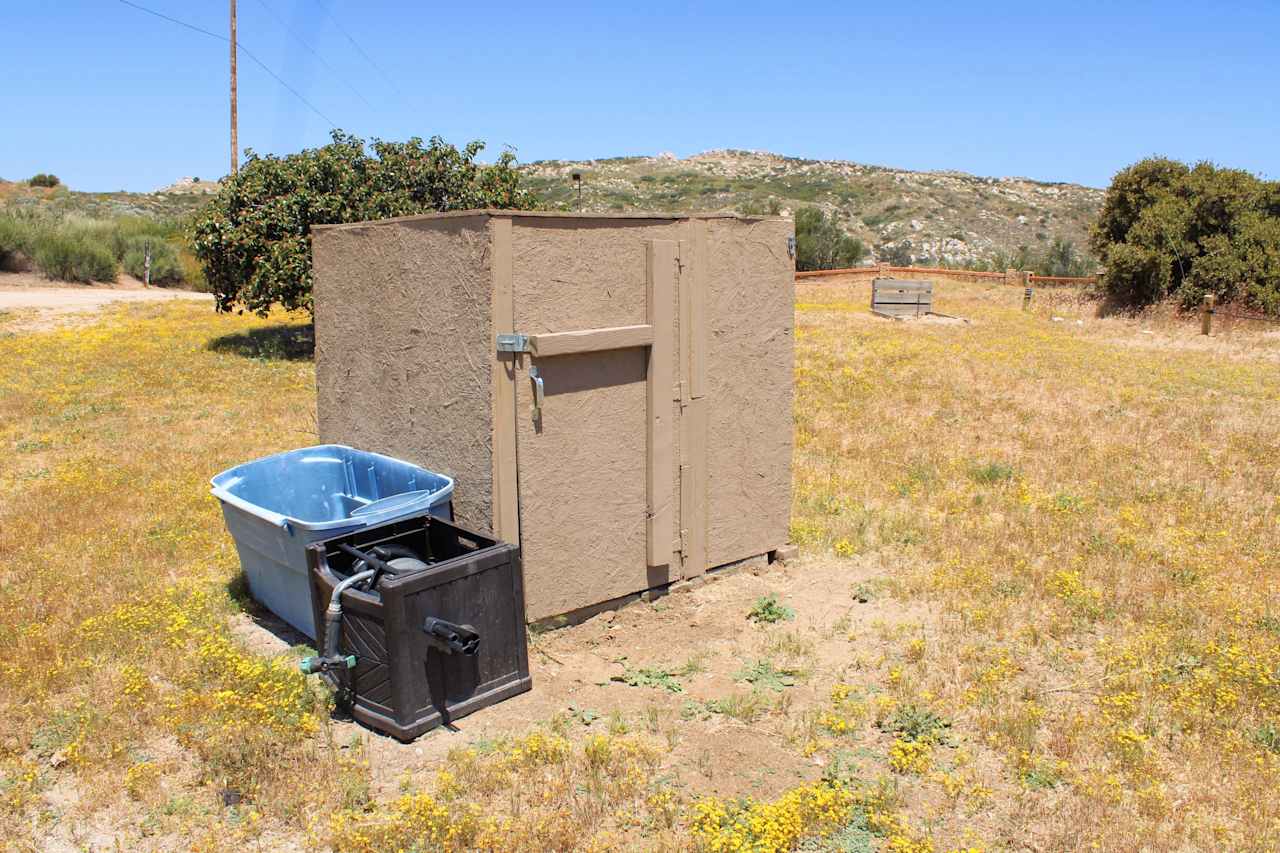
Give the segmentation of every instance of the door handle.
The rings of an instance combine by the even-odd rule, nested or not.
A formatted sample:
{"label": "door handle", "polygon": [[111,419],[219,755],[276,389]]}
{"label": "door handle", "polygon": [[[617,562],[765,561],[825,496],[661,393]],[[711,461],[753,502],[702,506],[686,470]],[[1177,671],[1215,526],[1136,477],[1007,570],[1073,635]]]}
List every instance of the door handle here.
{"label": "door handle", "polygon": [[544,381],[540,374],[537,365],[531,365],[529,369],[529,376],[533,384],[534,402],[531,413],[532,420],[537,421],[541,420],[541,412],[545,394]]}

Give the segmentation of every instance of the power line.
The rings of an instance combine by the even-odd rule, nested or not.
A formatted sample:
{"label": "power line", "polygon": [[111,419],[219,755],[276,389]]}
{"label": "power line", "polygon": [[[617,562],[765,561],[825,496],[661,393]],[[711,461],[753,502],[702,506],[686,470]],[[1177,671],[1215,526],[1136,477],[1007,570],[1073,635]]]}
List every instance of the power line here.
{"label": "power line", "polygon": [[[292,94],[301,102],[328,124],[331,129],[336,129],[337,125],[300,93],[285,81],[253,53],[237,40],[236,47],[255,63],[281,86]],[[230,43],[230,39],[226,36],[213,32],[127,0],[117,0],[122,4],[226,43]]]}
{"label": "power line", "polygon": [[333,15],[322,0],[316,0],[317,4],[328,18],[364,58],[392,87],[399,94],[403,94],[396,83],[360,45]]}
{"label": "power line", "polygon": [[200,27],[177,19],[162,13],[139,5],[128,0],[119,0],[121,3],[196,32],[218,39],[224,42],[230,42],[226,36],[204,29]]}
{"label": "power line", "polygon": [[327,62],[321,54],[305,40],[264,0],[258,0],[259,4],[268,12],[279,25],[284,30],[308,51],[332,74],[343,81],[353,94],[369,108],[374,109],[373,105],[364,96],[352,83],[335,68]]}

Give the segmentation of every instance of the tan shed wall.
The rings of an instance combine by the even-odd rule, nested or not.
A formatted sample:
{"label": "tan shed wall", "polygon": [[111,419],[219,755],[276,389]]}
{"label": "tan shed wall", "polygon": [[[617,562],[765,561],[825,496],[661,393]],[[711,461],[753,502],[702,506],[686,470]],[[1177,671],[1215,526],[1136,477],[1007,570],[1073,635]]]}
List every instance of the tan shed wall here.
{"label": "tan shed wall", "polygon": [[456,479],[454,513],[462,523],[486,530],[492,527],[491,498],[491,369],[492,349],[488,217],[470,216],[315,229],[313,236],[318,423],[321,442],[342,443],[402,458]]}
{"label": "tan shed wall", "polygon": [[[399,456],[456,478],[455,513],[466,525],[494,529],[493,502],[514,507],[495,491],[495,471],[517,480],[528,619],[565,614],[773,550],[788,541],[792,451],[793,265],[786,252],[791,222],[718,217],[612,218],[482,212],[317,228],[314,234],[318,402],[320,438]],[[680,253],[669,320],[670,446],[672,560],[668,566],[650,566],[650,511],[648,348],[642,346],[558,356],[500,355],[495,352],[495,315],[511,331],[536,335],[648,324],[648,240]],[[495,410],[504,409],[514,421],[515,466],[506,467],[494,449]],[[530,363],[539,365],[547,388],[541,425],[531,420]]]}
{"label": "tan shed wall", "polygon": [[787,253],[787,239],[792,233],[792,223],[781,220],[708,220],[710,256],[706,310],[708,350],[707,357],[707,560],[710,568],[771,551],[789,541],[793,422],[794,304],[794,267]]}

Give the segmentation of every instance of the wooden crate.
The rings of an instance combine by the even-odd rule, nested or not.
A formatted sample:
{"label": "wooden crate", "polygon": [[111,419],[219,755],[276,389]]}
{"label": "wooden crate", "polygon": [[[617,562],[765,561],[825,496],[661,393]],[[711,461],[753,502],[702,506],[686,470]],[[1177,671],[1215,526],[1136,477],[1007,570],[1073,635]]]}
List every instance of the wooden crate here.
{"label": "wooden crate", "polygon": [[905,317],[919,317],[933,313],[933,281],[903,280],[876,278],[872,284],[872,312],[878,315],[899,319]]}

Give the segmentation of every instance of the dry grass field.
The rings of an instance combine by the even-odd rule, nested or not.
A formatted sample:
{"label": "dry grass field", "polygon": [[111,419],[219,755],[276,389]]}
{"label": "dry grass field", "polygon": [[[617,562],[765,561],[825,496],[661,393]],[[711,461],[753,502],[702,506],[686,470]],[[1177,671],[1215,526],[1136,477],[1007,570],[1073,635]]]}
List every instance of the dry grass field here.
{"label": "dry grass field", "polygon": [[1091,304],[1045,293],[1026,315],[1015,290],[942,284],[937,308],[971,323],[893,323],[869,315],[867,287],[826,283],[798,287],[794,536],[803,556],[787,566],[737,575],[532,638],[533,691],[405,747],[332,717],[325,693],[296,672],[300,654],[260,629],[206,479],[234,462],[314,441],[314,389],[303,318],[218,316],[199,304],[116,307],[97,321],[37,330],[23,315],[0,315],[0,786],[0,850],[612,850],[1061,851],[1280,850],[1280,333],[1240,328],[1206,340],[1175,318],[1095,319]]}

